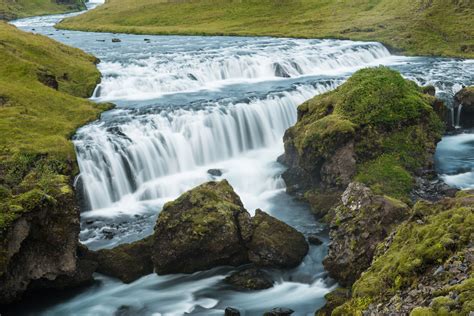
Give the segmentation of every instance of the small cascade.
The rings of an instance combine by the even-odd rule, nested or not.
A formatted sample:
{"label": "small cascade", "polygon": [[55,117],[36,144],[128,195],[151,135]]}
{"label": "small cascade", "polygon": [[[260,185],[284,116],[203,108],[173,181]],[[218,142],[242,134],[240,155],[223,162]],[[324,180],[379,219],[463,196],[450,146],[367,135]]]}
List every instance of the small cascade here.
{"label": "small cascade", "polygon": [[[268,39],[258,47],[244,39],[238,42],[227,43],[224,39],[217,44],[213,38],[199,50],[185,51],[170,42],[160,46],[148,45],[137,55],[142,57],[132,61],[124,61],[122,56],[117,56],[116,60],[103,62],[98,65],[104,77],[93,97],[100,100],[143,100],[155,98],[164,94],[218,88],[230,83],[275,80],[312,75],[333,75],[337,73],[346,73],[372,64],[376,65],[383,64],[384,60],[391,57],[387,49],[379,43],[370,43],[320,40],[298,41],[290,39]],[[165,48],[167,52],[159,52]]]}
{"label": "small cascade", "polygon": [[461,117],[462,109],[463,105],[461,104],[459,104],[457,108],[457,113],[456,117],[455,126],[453,126],[457,129],[461,128]]}

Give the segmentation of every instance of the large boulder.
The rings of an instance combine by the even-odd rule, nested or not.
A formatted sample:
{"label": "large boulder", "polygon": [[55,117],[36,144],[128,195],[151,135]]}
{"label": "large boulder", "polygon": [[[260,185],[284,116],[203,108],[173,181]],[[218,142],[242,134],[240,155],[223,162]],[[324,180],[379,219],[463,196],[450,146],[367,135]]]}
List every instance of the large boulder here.
{"label": "large boulder", "polygon": [[155,270],[158,274],[181,273],[190,273],[211,268],[220,265],[228,265],[237,266],[249,262],[245,244],[250,241],[252,232],[251,216],[244,208],[240,199],[226,180],[219,182],[209,182],[199,186],[185,193],[175,200],[166,204],[160,214],[156,223],[152,249],[153,253],[152,259],[154,264]]}
{"label": "large boulder", "polygon": [[252,220],[254,230],[251,241],[248,245],[249,253],[249,258],[251,262],[258,266],[266,267],[287,268],[292,268],[300,264],[307,253],[309,248],[304,235],[285,223],[271,216],[260,210],[256,210],[256,213]]}
{"label": "large boulder", "polygon": [[340,196],[350,182],[355,179],[366,184],[379,194],[386,194],[406,201],[410,199],[410,193],[414,185],[413,176],[433,167],[433,154],[444,129],[444,125],[441,119],[444,105],[428,94],[413,82],[406,80],[397,72],[384,67],[359,70],[345,83],[333,91],[317,96],[299,106],[297,123],[284,134],[285,154],[278,160],[287,165],[288,169],[283,175],[288,191],[306,198],[318,215],[323,216],[338,202]]}
{"label": "large boulder", "polygon": [[404,203],[389,197],[374,194],[371,189],[360,183],[352,182],[342,195],[342,203],[333,211],[330,227],[330,235],[331,241],[328,255],[323,262],[331,277],[335,278],[343,286],[350,285],[370,266],[378,244],[386,238],[397,224],[406,219],[409,213],[409,207]]}

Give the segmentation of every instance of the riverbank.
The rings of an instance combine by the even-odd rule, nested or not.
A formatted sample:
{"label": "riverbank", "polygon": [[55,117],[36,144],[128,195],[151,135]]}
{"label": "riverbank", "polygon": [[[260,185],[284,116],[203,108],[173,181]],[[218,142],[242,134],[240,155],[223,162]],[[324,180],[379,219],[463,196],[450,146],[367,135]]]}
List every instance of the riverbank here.
{"label": "riverbank", "polygon": [[86,6],[84,0],[58,0],[54,1],[46,0],[38,0],[34,1],[22,0],[13,1],[9,0],[0,1],[0,20],[10,20],[27,17],[50,14],[58,14],[85,10]]}
{"label": "riverbank", "polygon": [[[97,59],[75,48],[69,47],[43,36],[23,32],[10,25],[0,22],[0,54],[3,58],[0,67],[0,167],[0,303],[5,303],[18,298],[32,280],[64,274],[72,274],[75,269],[75,255],[78,242],[79,217],[72,185],[73,177],[78,171],[74,150],[70,138],[77,128],[97,118],[99,114],[110,106],[97,104],[86,100],[100,80],[100,74],[96,67]],[[36,249],[43,249],[38,254]]]}
{"label": "riverbank", "polygon": [[143,34],[269,36],[303,38],[333,38],[382,42],[393,51],[407,55],[418,55],[474,58],[474,31],[472,27],[472,18],[474,14],[474,3],[468,0],[398,1],[381,0],[377,1],[332,1],[312,0],[290,1],[286,0],[244,1],[173,1],[169,2],[144,0],[109,0],[106,4],[79,16],[67,19],[58,24],[59,28],[73,30]]}

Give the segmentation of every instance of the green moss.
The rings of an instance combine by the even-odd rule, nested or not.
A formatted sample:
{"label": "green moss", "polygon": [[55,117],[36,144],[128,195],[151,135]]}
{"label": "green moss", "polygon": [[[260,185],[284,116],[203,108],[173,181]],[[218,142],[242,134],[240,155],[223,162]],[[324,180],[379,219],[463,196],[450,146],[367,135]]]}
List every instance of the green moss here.
{"label": "green moss", "polygon": [[383,155],[373,161],[370,161],[359,166],[359,171],[355,179],[355,180],[368,185],[376,194],[392,196],[399,199],[406,200],[415,183],[411,175],[400,163],[398,159],[392,155]]}
{"label": "green moss", "polygon": [[[471,242],[474,231],[474,209],[473,205],[457,207],[455,201],[444,201],[433,205],[426,202],[418,203],[414,208],[414,215],[423,218],[422,223],[415,221],[410,221],[400,225],[387,251],[374,259],[371,266],[353,286],[353,300],[370,298],[374,303],[394,295],[397,291],[417,284],[419,276],[423,274],[428,269],[441,264],[460,249],[464,249]],[[456,287],[462,293],[461,300],[464,308],[469,308],[474,295],[472,277]],[[452,305],[452,301],[445,297],[439,297],[433,303],[432,310],[437,313],[441,313]],[[415,310],[415,315],[422,315],[431,311],[426,309]],[[455,288],[451,287],[446,289],[440,296],[447,294]],[[352,300],[349,305],[354,304]]]}
{"label": "green moss", "polygon": [[471,21],[474,14],[474,6],[472,0],[455,0],[414,1],[406,0],[393,1],[387,0],[341,0],[337,1],[319,0],[244,0],[238,1],[216,0],[184,1],[128,0],[109,0],[102,6],[83,15],[67,19],[59,24],[60,28],[77,29],[91,31],[145,34],[240,35],[316,38],[341,38],[359,40],[380,41],[407,54],[437,55],[467,57],[474,58],[474,32]]}
{"label": "green moss", "polygon": [[436,315],[432,309],[428,307],[416,307],[415,310],[414,308],[410,314],[410,316],[436,316]]}
{"label": "green moss", "polygon": [[87,8],[83,0],[56,1],[46,0],[4,0],[0,2],[0,19],[4,19],[8,20],[13,19],[39,15],[54,14],[83,10]]}

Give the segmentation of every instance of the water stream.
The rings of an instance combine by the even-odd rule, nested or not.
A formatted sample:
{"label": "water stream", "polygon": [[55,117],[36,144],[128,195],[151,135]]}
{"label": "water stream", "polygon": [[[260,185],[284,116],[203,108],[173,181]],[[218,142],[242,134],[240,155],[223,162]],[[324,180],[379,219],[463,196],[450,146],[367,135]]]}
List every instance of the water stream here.
{"label": "water stream", "polygon": [[[222,315],[226,306],[238,307],[244,315],[258,315],[278,305],[296,310],[295,315],[311,315],[324,304],[324,295],[334,287],[334,282],[328,279],[321,262],[327,251],[327,237],[324,226],[315,220],[306,206],[295,201],[285,193],[285,185],[280,176],[284,168],[275,160],[283,151],[282,137],[285,130],[296,122],[296,107],[307,99],[336,87],[358,69],[371,66],[386,65],[398,70],[406,77],[423,85],[434,84],[439,97],[449,100],[464,85],[474,84],[474,62],[470,60],[394,56],[380,43],[333,40],[311,40],[276,38],[228,37],[150,36],[55,30],[52,26],[68,14],[18,20],[13,23],[24,30],[43,34],[91,53],[101,59],[99,66],[103,79],[94,93],[93,100],[114,102],[118,107],[103,114],[101,119],[79,129],[74,139],[81,174],[76,182],[78,191],[83,197],[83,212],[81,216],[81,241],[92,249],[109,248],[121,243],[137,240],[151,233],[157,216],[163,204],[196,185],[214,179],[228,179],[252,214],[259,207],[306,234],[319,234],[325,243],[320,246],[311,246],[310,253],[299,267],[289,271],[270,271],[276,283],[272,289],[254,292],[233,291],[222,280],[234,269],[223,267],[190,275],[146,276],[129,285],[98,274],[96,285],[56,298],[44,299],[21,308],[17,313],[28,315],[181,315]],[[448,183],[464,187],[474,186],[473,171],[454,167],[458,161],[465,168],[473,167],[473,133],[446,137],[441,144],[437,156],[439,169]],[[220,169],[223,174],[217,177],[208,173],[208,169]],[[112,38],[119,38],[122,42],[112,43]]]}

